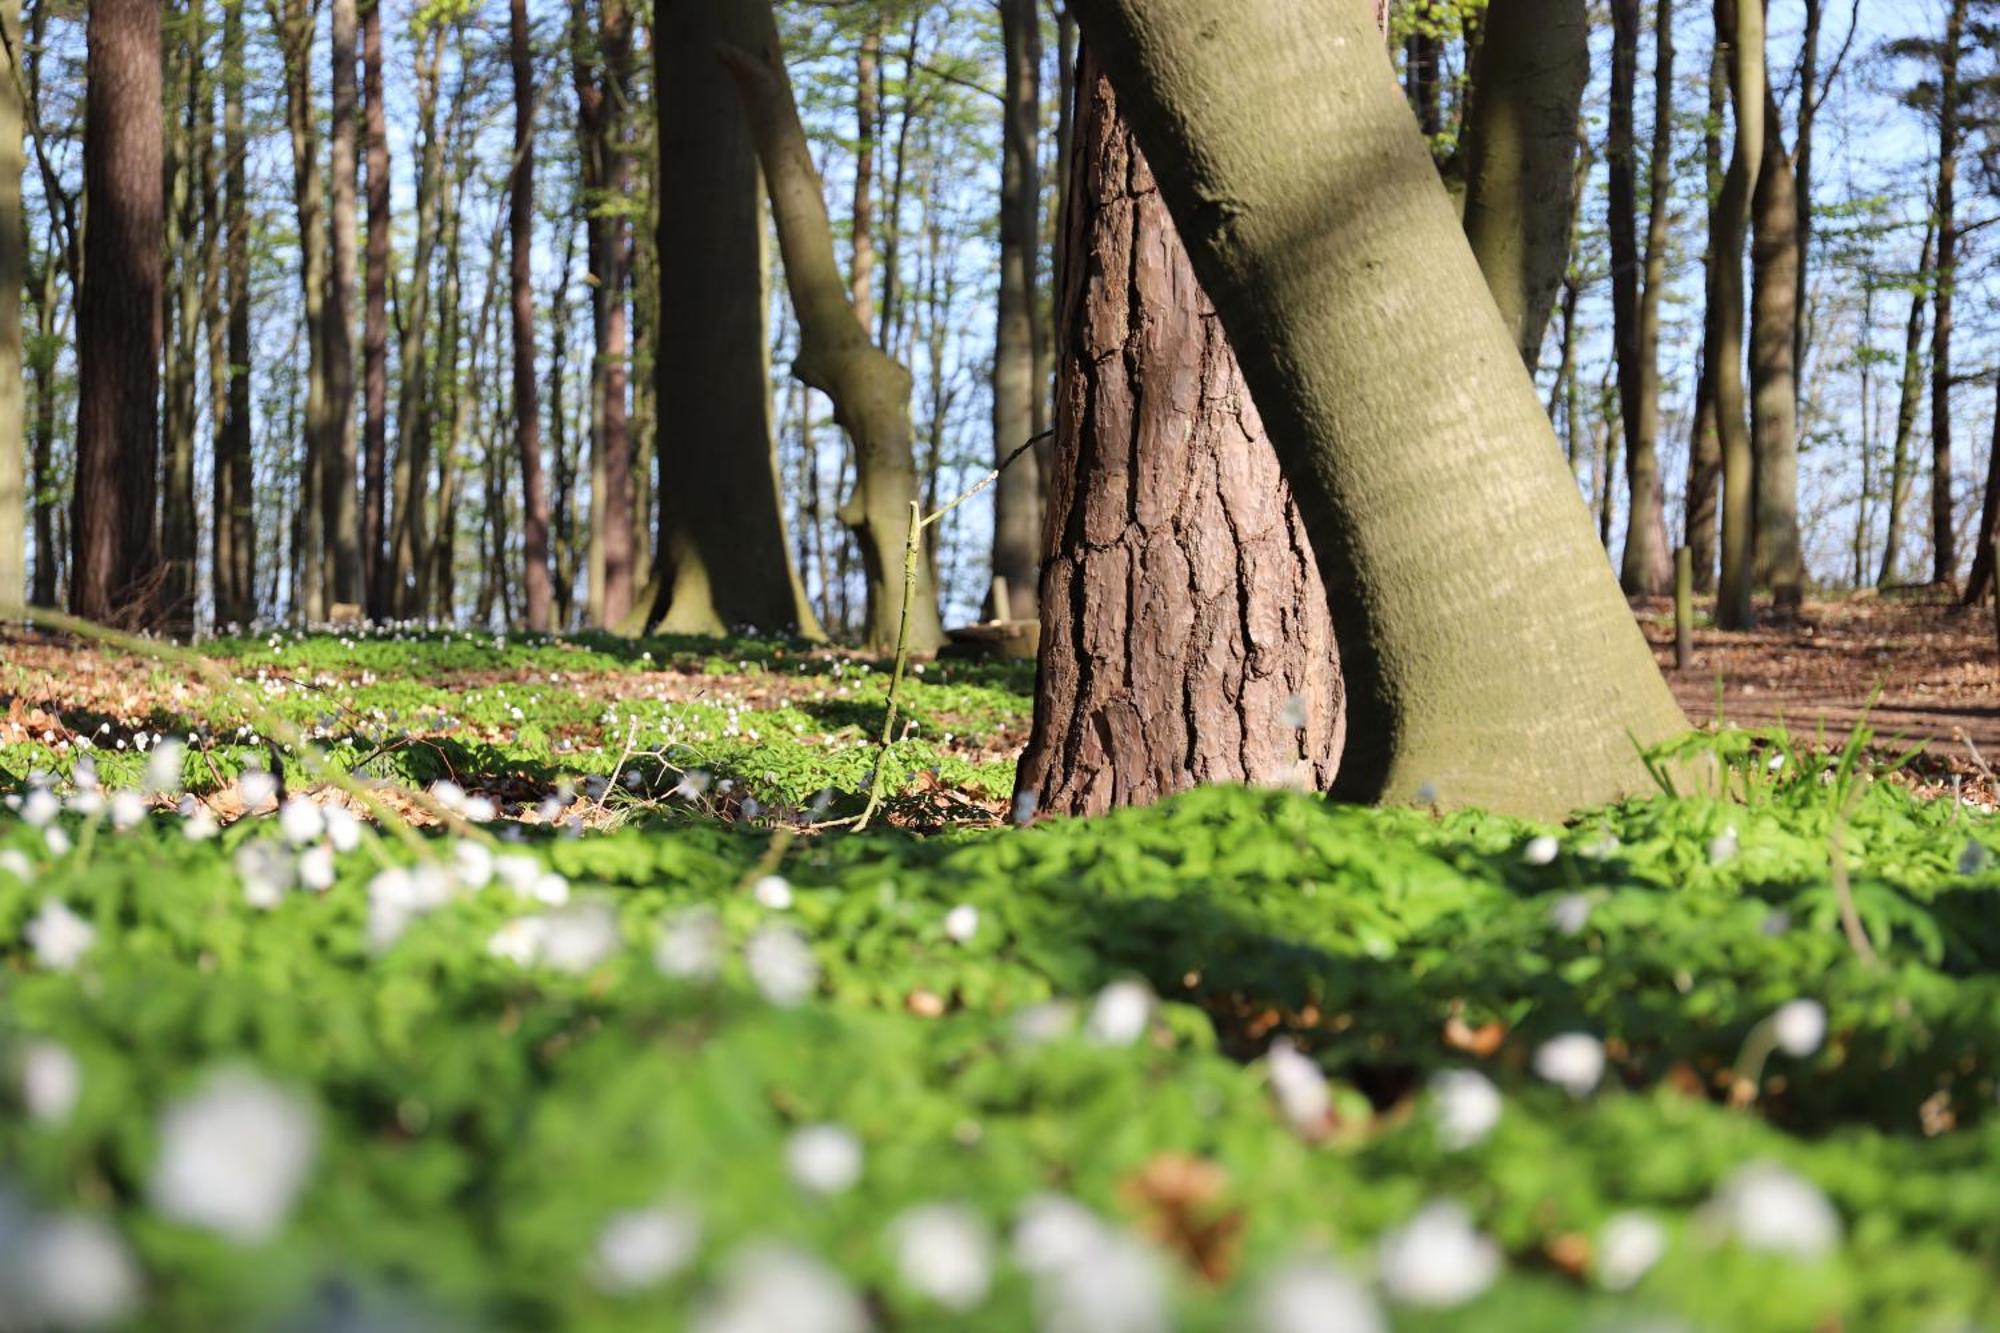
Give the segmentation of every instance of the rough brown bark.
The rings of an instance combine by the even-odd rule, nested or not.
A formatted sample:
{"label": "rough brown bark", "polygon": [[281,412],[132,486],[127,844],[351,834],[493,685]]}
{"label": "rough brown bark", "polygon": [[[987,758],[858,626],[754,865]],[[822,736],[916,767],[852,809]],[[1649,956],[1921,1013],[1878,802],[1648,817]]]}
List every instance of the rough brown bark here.
{"label": "rough brown bark", "polygon": [[1796,365],[1799,267],[1796,186],[1791,160],[1783,142],[1776,104],[1767,89],[1765,104],[1766,144],[1753,202],[1753,284],[1750,350],[1755,502],[1753,565],[1756,582],[1772,591],[1775,609],[1782,614],[1794,614],[1803,595],[1804,572],[1797,499],[1797,388]]}
{"label": "rough brown bark", "polygon": [[91,220],[84,237],[84,275],[78,301],[79,375],[75,481],[72,514],[71,609],[84,618],[113,623],[147,623],[157,607],[159,573],[154,517],[158,458],[158,371],[164,230],[161,113],[160,9],[150,0],[93,0],[88,13],[84,173]]}
{"label": "rough brown bark", "polygon": [[1342,692],[1328,606],[1303,525],[1224,335],[1109,86],[1086,51],[1079,63],[1078,106],[1061,316],[1062,346],[1034,734],[1021,763],[1018,787],[1044,814],[1089,815],[1212,782],[1284,783],[1322,791],[1332,783],[1342,739]]}
{"label": "rough brown bark", "polygon": [[[382,72],[381,0],[363,0],[362,41],[367,230],[364,279],[363,364],[362,384],[364,421],[362,453],[363,491],[360,540],[370,617],[381,621],[396,613],[392,564],[387,552],[387,389],[388,333],[387,296],[390,241],[390,164]],[[415,280],[420,283],[428,276],[419,271]]]}
{"label": "rough brown bark", "polygon": [[535,311],[531,263],[534,199],[534,119],[536,104],[530,30],[525,0],[510,0],[510,53],[514,98],[514,156],[509,188],[510,267],[513,364],[514,443],[522,471],[525,623],[529,631],[546,632],[551,628],[552,591],[549,564],[549,508],[542,465],[536,364]]}
{"label": "rough brown bark", "polygon": [[330,89],[332,112],[329,136],[329,217],[331,236],[325,342],[328,369],[326,449],[322,456],[321,501],[330,579],[328,591],[329,606],[363,607],[365,594],[359,510],[356,489],[358,467],[354,415],[355,380],[351,312],[357,265],[358,94],[356,71],[358,25],[357,0],[331,0]]}
{"label": "rough brown bark", "polygon": [[[1039,82],[1042,48],[1037,0],[999,0],[1004,54],[1002,160],[998,231],[1000,265],[992,385],[993,448],[996,467],[1036,434],[1036,400],[1046,391],[1036,382],[1036,305],[1035,258],[1039,233]],[[1003,471],[993,487],[992,577],[1005,582],[1012,617],[1035,620],[1042,524],[1042,485],[1037,454],[1031,450]],[[997,613],[989,597],[988,614]]]}

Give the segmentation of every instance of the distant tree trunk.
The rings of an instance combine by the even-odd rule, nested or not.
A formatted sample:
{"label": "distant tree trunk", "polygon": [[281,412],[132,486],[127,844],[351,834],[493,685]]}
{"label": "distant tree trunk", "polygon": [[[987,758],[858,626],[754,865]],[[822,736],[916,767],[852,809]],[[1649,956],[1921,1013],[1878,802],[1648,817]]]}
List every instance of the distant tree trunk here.
{"label": "distant tree trunk", "polygon": [[1909,451],[1923,389],[1923,335],[1930,294],[1928,283],[1935,259],[1936,219],[1927,218],[1919,263],[1912,281],[1910,307],[1906,323],[1896,424],[1893,439],[1883,554],[1876,586],[1888,589],[1899,580],[1900,549],[1905,537],[1905,511],[1911,477]]}
{"label": "distant tree trunk", "polygon": [[[0,47],[0,616],[19,611],[27,595],[26,544],[26,461],[25,398],[21,295],[27,279],[27,221],[22,209],[21,184],[24,166],[23,114],[20,73],[13,64],[12,53],[20,49],[21,31],[18,0],[0,0],[0,25],[4,25],[5,45]],[[48,550],[38,533],[38,564],[48,563]]]}
{"label": "distant tree trunk", "polygon": [[1413,20],[1417,26],[1406,41],[1405,70],[1406,94],[1417,116],[1420,130],[1435,155],[1443,151],[1439,138],[1443,130],[1441,75],[1443,40],[1437,29],[1439,18],[1431,0],[1416,0],[1412,7]]}
{"label": "distant tree trunk", "polygon": [[1550,315],[1569,257],[1572,186],[1580,102],[1589,71],[1588,20],[1583,0],[1494,0],[1487,12],[1473,70],[1473,90],[1465,133],[1466,185],[1463,226],[1491,292],[1528,368],[1536,366]]}
{"label": "distant tree trunk", "polygon": [[311,60],[314,31],[314,7],[305,0],[283,0],[280,39],[286,70],[287,121],[294,162],[294,196],[301,256],[300,275],[308,348],[308,371],[304,426],[298,478],[297,530],[293,541],[293,561],[297,587],[292,612],[312,623],[326,617],[325,537],[321,499],[322,458],[329,446],[329,365],[326,334],[327,236],[322,210],[324,183],[318,156],[317,109],[312,95]]}
{"label": "distant tree trunk", "polygon": [[[1372,15],[1351,0],[1298,0],[1242,6],[1220,25],[1208,0],[1091,0],[1076,7],[1085,38],[1102,59],[1230,341],[1309,531],[1337,630],[1349,725],[1334,792],[1346,798],[1433,802],[1547,815],[1650,785],[1637,751],[1686,727],[1596,545],[1510,332],[1499,316],[1433,164],[1388,78]],[[1407,367],[1448,362],[1455,368],[1452,394],[1409,393]]]}
{"label": "distant tree trunk", "polygon": [[1655,86],[1656,102],[1649,174],[1650,203],[1643,266],[1635,232],[1637,208],[1634,115],[1640,0],[1612,0],[1613,42],[1608,162],[1612,280],[1618,388],[1625,441],[1629,504],[1620,582],[1627,594],[1657,595],[1669,590],[1673,563],[1666,543],[1657,444],[1660,388],[1658,358],[1660,288],[1664,282],[1671,173],[1672,65],[1671,0],[1660,0],[1656,28]]}
{"label": "distant tree trunk", "polygon": [[1716,211],[1725,177],[1722,152],[1721,129],[1726,111],[1728,45],[1719,34],[1712,47],[1708,79],[1708,103],[1703,142],[1708,227],[1703,257],[1704,283],[1704,320],[1691,425],[1684,539],[1690,550],[1694,590],[1703,594],[1714,592],[1718,549],[1719,491],[1722,474],[1722,448],[1716,406],[1716,375],[1721,310],[1716,295]]}
{"label": "distant tree trunk", "polygon": [[[763,168],[801,339],[792,371],[830,398],[836,419],[848,433],[857,461],[855,487],[841,505],[840,517],[860,544],[869,590],[865,643],[875,651],[894,649],[904,608],[903,555],[918,489],[910,412],[911,378],[906,368],[874,345],[854,310],[836,261],[822,183],[814,167],[797,110],[768,0],[723,0],[724,61],[737,83],[750,134]],[[929,561],[919,560],[908,638],[913,651],[928,652],[943,642]],[[663,421],[671,412],[663,378],[660,406]],[[663,226],[660,249],[663,265],[671,249]],[[789,557],[779,522],[775,550]],[[794,602],[805,616],[803,591],[795,591]],[[799,589],[796,575],[787,571],[792,588]]]}
{"label": "distant tree trunk", "polygon": [[551,551],[554,574],[552,585],[552,626],[560,631],[570,627],[577,565],[577,468],[568,441],[565,395],[568,355],[569,293],[574,265],[575,227],[572,220],[565,233],[560,267],[546,307],[554,314],[550,322],[549,392],[549,448],[552,476],[550,513],[552,530]]}
{"label": "distant tree trunk", "polygon": [[161,110],[163,104],[159,7],[150,0],[94,0],[88,9],[84,173],[91,220],[84,237],[84,274],[78,301],[79,375],[75,478],[72,517],[71,610],[88,619],[125,624],[148,624],[157,610],[160,570],[154,523],[158,458],[158,374],[164,233]]}
{"label": "distant tree trunk", "polygon": [[1861,323],[1857,335],[1857,358],[1859,389],[1859,433],[1860,491],[1856,501],[1856,517],[1852,542],[1851,586],[1857,591],[1866,585],[1875,477],[1874,430],[1876,423],[1874,383],[1874,341],[1878,287],[1872,280],[1864,280]]}
{"label": "distant tree trunk", "polygon": [[1795,299],[1793,360],[1796,386],[1803,392],[1811,334],[1810,294],[1808,284],[1814,228],[1812,170],[1815,123],[1819,107],[1826,94],[1819,77],[1819,45],[1823,16],[1823,0],[1803,0],[1804,19],[1799,59],[1796,149],[1793,160],[1798,256]]}
{"label": "distant tree trunk", "polygon": [[1964,605],[1971,607],[1982,603],[1993,583],[1994,567],[1994,543],[2000,540],[2000,377],[1996,377],[1995,415],[1992,440],[1984,489],[1974,562],[1963,598]]}
{"label": "distant tree trunk", "polygon": [[1803,594],[1804,570],[1798,519],[1796,333],[1799,279],[1796,187],[1791,162],[1783,143],[1776,104],[1767,88],[1765,100],[1766,143],[1754,199],[1753,274],[1750,364],[1751,368],[1755,512],[1753,568],[1756,583],[1771,588],[1779,615],[1795,614]]}
{"label": "distant tree trunk", "polygon": [[[1003,462],[1035,434],[1037,398],[1047,391],[1037,386],[1035,259],[1039,235],[1039,79],[1042,53],[1038,0],[999,0],[1004,53],[1002,159],[998,233],[1000,262],[992,392],[995,463]],[[1042,486],[1036,454],[1032,450],[1009,466],[994,484],[992,576],[1006,583],[1012,616],[1035,620],[1042,537]]]}
{"label": "distant tree trunk", "polygon": [[67,544],[57,536],[60,513],[54,462],[56,438],[56,305],[58,297],[58,248],[53,236],[41,259],[37,285],[36,318],[37,340],[28,357],[33,376],[33,407],[31,477],[34,498],[33,519],[36,555],[31,602],[39,606],[57,606],[61,552]]}
{"label": "distant tree trunk", "polygon": [[[364,277],[363,382],[363,496],[360,539],[369,617],[382,621],[396,614],[392,563],[388,555],[388,465],[387,432],[388,270],[390,254],[390,164],[382,72],[381,0],[366,0],[362,21],[362,54],[364,77],[367,234]],[[413,288],[423,283],[425,275],[417,269]]]}
{"label": "distant tree trunk", "polygon": [[1078,64],[1082,89],[1062,303],[1064,338],[1051,495],[1051,549],[1043,571],[1043,632],[1034,729],[1016,785],[1043,813],[1081,816],[1148,801],[1206,782],[1275,783],[1322,791],[1332,783],[1343,738],[1341,681],[1328,604],[1304,527],[1219,324],[1106,81],[1086,49]]}
{"label": "distant tree trunk", "polygon": [[1950,0],[1944,42],[1941,49],[1938,94],[1938,150],[1935,207],[1937,230],[1931,370],[1932,516],[1933,584],[1950,585],[1957,577],[1952,487],[1951,354],[1959,229],[1955,211],[1955,190],[1961,133],[1960,118],[1961,85],[1959,71],[1969,0]]}
{"label": "distant tree trunk", "polygon": [[[397,434],[384,577],[387,615],[417,619],[428,613],[427,541],[424,496],[431,462],[435,405],[425,343],[430,321],[430,296],[444,183],[444,147],[436,113],[445,30],[439,23],[417,38],[414,64],[418,138],[414,244],[407,295],[402,302],[398,346]],[[439,357],[455,353],[455,346],[440,347]],[[454,321],[457,312],[446,310],[443,318]],[[454,116],[462,109],[454,98]],[[445,280],[456,283],[455,271]]]}
{"label": "distant tree trunk", "polygon": [[329,604],[362,607],[365,601],[360,524],[356,491],[357,467],[354,409],[355,384],[351,309],[357,268],[358,91],[356,78],[357,0],[331,0],[331,117],[329,143],[331,253],[325,339],[328,369],[327,448],[322,457],[321,498],[331,581],[327,592]]}
{"label": "distant tree trunk", "polygon": [[864,32],[856,54],[856,143],[852,197],[850,289],[856,317],[866,328],[874,323],[874,295],[875,248],[873,195],[876,169],[875,155],[880,123],[880,80],[879,69],[882,29],[878,19]]}
{"label": "distant tree trunk", "polygon": [[1734,149],[1714,215],[1715,279],[1710,297],[1719,307],[1713,372],[1723,475],[1721,576],[1715,615],[1718,627],[1735,631],[1753,626],[1754,453],[1747,425],[1744,380],[1744,243],[1750,215],[1752,187],[1761,169],[1764,141],[1765,85],[1763,0],[1715,0],[1717,39],[1730,45],[1731,96],[1736,128]]}
{"label": "distant tree trunk", "polygon": [[526,0],[510,0],[510,53],[514,98],[514,157],[509,189],[510,276],[512,299],[514,441],[522,472],[525,621],[530,632],[547,632],[551,627],[551,590],[549,560],[549,509],[542,466],[536,364],[535,311],[531,264],[534,212],[534,117],[536,108],[535,81]]}
{"label": "distant tree trunk", "polygon": [[257,527],[255,517],[251,424],[250,272],[251,260],[245,105],[245,35],[242,0],[224,0],[221,82],[223,93],[223,277],[226,318],[222,384],[212,390],[222,404],[213,453],[213,573],[217,621],[246,627],[257,615],[256,566]]}
{"label": "distant tree trunk", "polygon": [[169,633],[183,638],[193,633],[195,605],[195,569],[198,541],[195,505],[195,466],[201,281],[199,209],[202,190],[199,109],[203,101],[203,5],[197,0],[187,7],[168,61],[178,87],[165,119],[166,262],[171,265],[171,284],[166,291],[161,326],[172,334],[164,340],[164,469],[161,499],[161,546],[163,578],[158,607],[161,626]]}

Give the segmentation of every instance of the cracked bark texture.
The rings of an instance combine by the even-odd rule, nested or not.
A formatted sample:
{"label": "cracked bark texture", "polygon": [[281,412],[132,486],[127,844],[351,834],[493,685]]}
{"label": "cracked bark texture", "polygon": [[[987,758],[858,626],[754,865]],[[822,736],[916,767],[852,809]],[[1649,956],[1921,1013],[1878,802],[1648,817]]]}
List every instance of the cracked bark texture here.
{"label": "cracked bark texture", "polygon": [[1216,314],[1203,294],[1163,200],[1099,69],[1086,51],[1078,67],[1079,101],[1065,253],[1073,256],[1061,295],[1063,343],[1041,597],[1043,631],[1034,733],[1021,765],[1019,787],[1045,813],[1086,816],[1212,782],[1291,783],[1322,791],[1332,783],[1343,738],[1343,691],[1326,596],[1304,528]]}

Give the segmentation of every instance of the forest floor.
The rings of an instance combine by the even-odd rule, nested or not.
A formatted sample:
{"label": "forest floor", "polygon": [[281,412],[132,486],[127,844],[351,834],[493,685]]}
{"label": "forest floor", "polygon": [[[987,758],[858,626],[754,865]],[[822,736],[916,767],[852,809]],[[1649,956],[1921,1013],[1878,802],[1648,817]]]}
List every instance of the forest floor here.
{"label": "forest floor", "polygon": [[1921,787],[1943,789],[1953,785],[1990,805],[2000,798],[1992,769],[2000,766],[2000,669],[1991,612],[1962,610],[1944,594],[1917,590],[1886,596],[1870,595],[1806,603],[1797,620],[1731,634],[1712,628],[1706,603],[1697,607],[1694,666],[1676,671],[1671,601],[1657,598],[1635,603],[1635,611],[1675,696],[1693,723],[1786,728],[1802,740],[1819,734],[1836,747],[1859,725],[1873,732],[1872,750],[1885,757],[1922,745],[1910,768]]}

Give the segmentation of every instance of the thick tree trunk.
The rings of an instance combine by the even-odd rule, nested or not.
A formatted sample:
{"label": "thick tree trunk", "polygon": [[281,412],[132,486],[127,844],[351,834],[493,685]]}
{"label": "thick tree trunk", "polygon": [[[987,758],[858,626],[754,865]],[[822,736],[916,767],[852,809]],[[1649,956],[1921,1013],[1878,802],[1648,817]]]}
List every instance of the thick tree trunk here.
{"label": "thick tree trunk", "polygon": [[1464,229],[1487,283],[1527,367],[1536,366],[1555,297],[1569,260],[1572,173],[1577,154],[1578,111],[1589,72],[1588,19],[1583,0],[1495,0],[1489,8],[1473,69],[1473,92],[1465,133],[1466,183]]}
{"label": "thick tree trunk", "polygon": [[160,8],[149,0],[94,0],[88,11],[84,173],[91,220],[84,237],[84,274],[78,301],[79,384],[72,531],[71,609],[79,616],[112,623],[147,624],[157,611],[160,574],[154,520],[158,458],[158,376],[164,235],[161,109]]}
{"label": "thick tree trunk", "polygon": [[1721,573],[1715,615],[1718,628],[1738,630],[1753,626],[1754,452],[1747,423],[1744,381],[1744,247],[1751,206],[1752,184],[1758,179],[1764,147],[1766,103],[1763,0],[1715,0],[1717,35],[1730,44],[1731,96],[1736,128],[1734,149],[1713,219],[1714,281],[1709,298],[1719,307],[1713,371],[1723,474]]}
{"label": "thick tree trunk", "polygon": [[1727,94],[1727,45],[1719,33],[1712,47],[1708,78],[1708,103],[1703,142],[1708,227],[1703,257],[1704,283],[1704,317],[1689,445],[1689,458],[1684,540],[1690,551],[1694,591],[1706,594],[1715,590],[1718,548],[1719,492],[1722,475],[1722,447],[1716,405],[1716,372],[1720,331],[1720,307],[1716,294],[1716,210],[1725,177],[1721,137]]}
{"label": "thick tree trunk", "polygon": [[[1047,390],[1037,382],[1035,259],[1039,236],[1039,83],[1042,48],[1037,0],[999,0],[1003,42],[1002,159],[998,228],[1000,262],[992,388],[993,445],[996,467],[1036,434],[1037,401]],[[1004,471],[993,486],[992,577],[1006,584],[1011,614],[1018,619],[1035,620],[1042,538],[1042,485],[1037,454],[1031,450]],[[998,613],[989,597],[988,615]]]}
{"label": "thick tree trunk", "polygon": [[1803,594],[1804,569],[1798,518],[1796,330],[1799,274],[1796,189],[1791,162],[1782,141],[1776,104],[1767,89],[1765,101],[1766,143],[1754,198],[1753,287],[1750,350],[1753,433],[1755,514],[1753,569],[1756,583],[1771,589],[1778,614],[1795,614]]}
{"label": "thick tree trunk", "polygon": [[[1310,532],[1340,644],[1350,720],[1335,793],[1360,799],[1425,800],[1547,815],[1648,786],[1634,742],[1655,743],[1685,727],[1600,553],[1509,331],[1499,315],[1429,156],[1394,91],[1369,9],[1355,0],[1249,0],[1222,26],[1205,0],[1092,0],[1077,7],[1084,34],[1103,60],[1233,347]],[[1451,363],[1456,373],[1440,391],[1408,392],[1407,366]]]}
{"label": "thick tree trunk", "polygon": [[1087,815],[1213,782],[1281,783],[1322,791],[1332,783],[1342,740],[1341,684],[1328,605],[1304,528],[1214,311],[1203,296],[1163,201],[1104,80],[1086,50],[1078,64],[1083,91],[1068,216],[1073,264],[1066,272],[1048,560],[1043,569],[1043,630],[1034,732],[1022,761],[1017,789],[1046,814]]}
{"label": "thick tree trunk", "polygon": [[257,526],[255,518],[251,423],[250,271],[251,261],[245,101],[245,38],[242,0],[225,0],[223,33],[224,273],[226,307],[224,413],[216,433],[215,459],[214,554],[217,620],[224,624],[247,625],[257,614],[256,575]]}
{"label": "thick tree trunk", "polygon": [[547,632],[551,627],[551,585],[549,565],[549,507],[542,465],[536,365],[535,310],[531,263],[534,211],[534,118],[537,103],[526,0],[510,0],[510,53],[514,98],[514,152],[509,201],[510,268],[513,363],[514,446],[522,469],[525,623],[530,632]]}
{"label": "thick tree trunk", "polygon": [[[20,73],[13,65],[12,53],[20,49],[21,31],[18,0],[0,2],[0,25],[4,25],[5,43],[0,46],[0,616],[19,610],[27,596],[26,543],[26,425],[21,297],[27,277],[27,222],[22,210],[21,185],[24,166],[23,114]],[[47,562],[47,547],[38,545],[38,561]]]}
{"label": "thick tree trunk", "polygon": [[328,367],[327,448],[322,457],[321,501],[331,581],[327,593],[330,606],[363,607],[365,599],[360,524],[356,491],[357,465],[354,413],[355,383],[351,310],[357,268],[358,92],[356,76],[357,0],[331,0],[331,117],[329,143],[331,254],[325,340]]}
{"label": "thick tree trunk", "polygon": [[1961,132],[1959,67],[1969,0],[1951,0],[1941,55],[1937,105],[1939,121],[1935,208],[1937,229],[1931,369],[1932,528],[1933,584],[1953,584],[1957,575],[1953,504],[1951,393],[1951,348],[1959,229],[1955,213],[1955,189]]}
{"label": "thick tree trunk", "polygon": [[[866,571],[868,603],[864,641],[874,651],[894,650],[904,610],[903,556],[918,490],[910,412],[911,378],[906,368],[872,343],[868,329],[857,318],[836,261],[822,182],[814,168],[784,63],[769,0],[723,0],[723,57],[740,90],[743,109],[766,181],[801,340],[793,373],[830,397],[836,419],[849,434],[857,462],[854,488],[840,506],[841,521],[854,533]],[[920,560],[909,620],[909,645],[916,652],[930,652],[943,642],[930,563]],[[806,612],[796,575],[786,570],[802,620]],[[790,564],[780,521],[775,550]],[[663,422],[671,413],[663,379],[660,407]],[[663,266],[671,253],[664,228],[660,247]],[[762,467],[772,469],[767,429]],[[663,292],[663,307],[674,308]]]}
{"label": "thick tree trunk", "polygon": [[286,69],[287,121],[294,163],[294,196],[301,256],[302,315],[308,342],[307,388],[298,472],[297,527],[292,550],[296,589],[291,612],[311,623],[326,617],[326,559],[321,500],[322,457],[328,449],[329,363],[326,344],[327,238],[322,209],[324,183],[318,156],[317,110],[312,95],[311,62],[315,13],[306,0],[284,0],[280,37]]}
{"label": "thick tree trunk", "polygon": [[[390,163],[382,70],[381,0],[367,0],[362,20],[362,56],[364,72],[367,237],[365,254],[363,348],[363,493],[360,540],[370,618],[383,621],[396,613],[392,564],[387,553],[388,452],[387,448],[388,272],[390,252]],[[418,269],[413,287],[425,277]]]}

